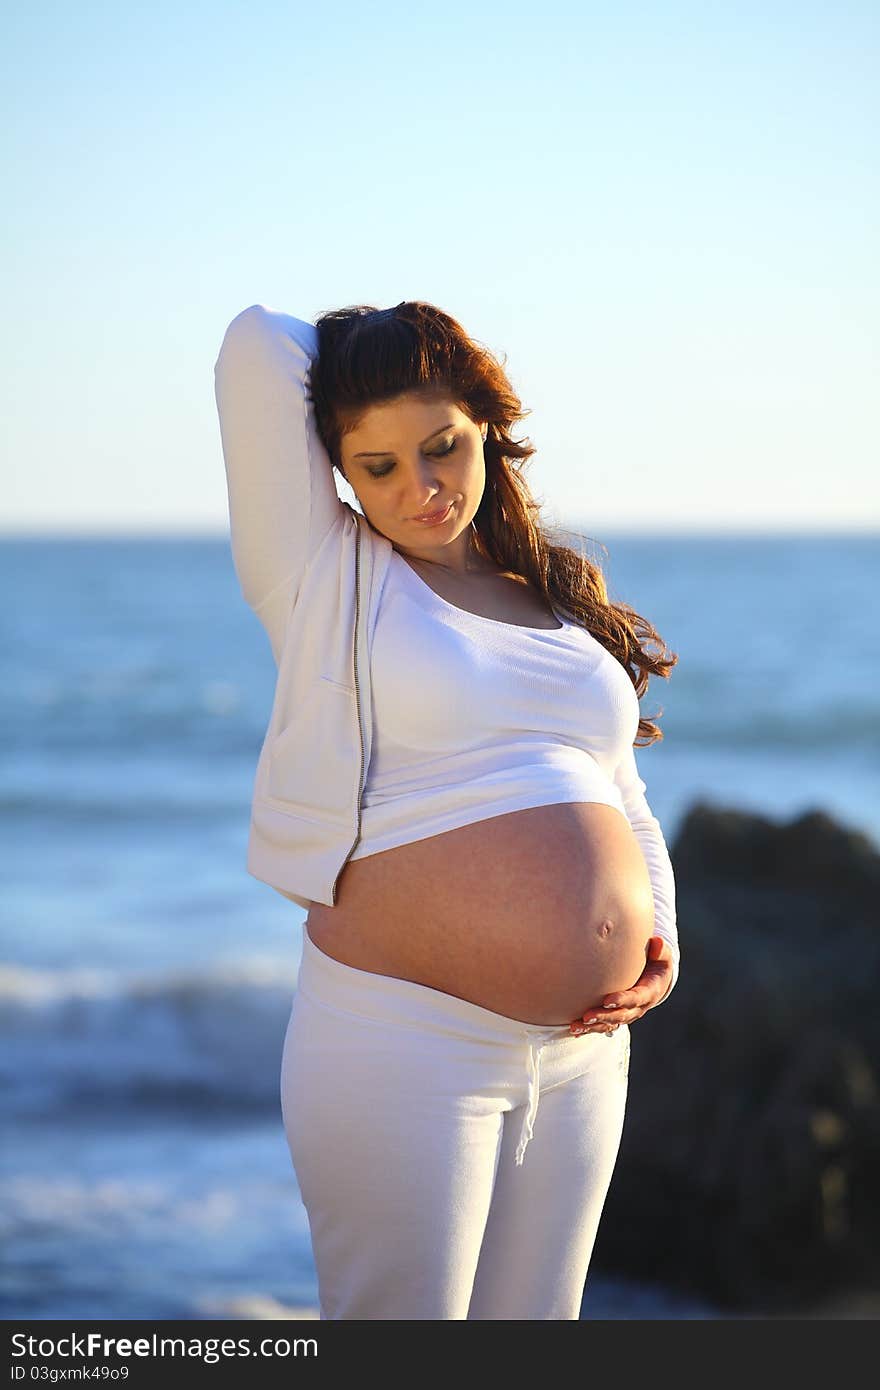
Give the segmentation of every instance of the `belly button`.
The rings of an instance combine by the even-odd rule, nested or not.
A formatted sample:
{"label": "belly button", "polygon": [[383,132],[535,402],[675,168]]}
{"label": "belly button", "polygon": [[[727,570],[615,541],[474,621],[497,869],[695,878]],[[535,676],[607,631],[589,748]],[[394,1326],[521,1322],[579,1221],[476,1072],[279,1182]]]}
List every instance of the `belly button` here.
{"label": "belly button", "polygon": [[613,933],[614,929],[614,923],[609,919],[603,919],[597,929],[597,933],[600,939],[605,940],[609,938]]}

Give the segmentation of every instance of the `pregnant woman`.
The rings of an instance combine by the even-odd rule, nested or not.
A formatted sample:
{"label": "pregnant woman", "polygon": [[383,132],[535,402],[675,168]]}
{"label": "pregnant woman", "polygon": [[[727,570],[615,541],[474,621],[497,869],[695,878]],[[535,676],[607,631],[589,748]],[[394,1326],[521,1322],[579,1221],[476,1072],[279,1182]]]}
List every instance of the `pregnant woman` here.
{"label": "pregnant woman", "polygon": [[[232,552],[243,595],[265,626],[278,669],[272,710],[255,775],[247,870],[307,911],[300,968],[280,1066],[285,1134],[309,1222],[323,1319],[576,1319],[624,1122],[631,1024],[667,997],[678,975],[673,867],[636,766],[633,741],[663,738],[638,705],[651,673],[667,678],[676,661],[651,625],[625,604],[610,602],[601,570],[549,532],[521,470],[535,448],[510,434],[525,412],[500,362],[452,317],[428,303],[407,301],[385,311],[359,305],[323,314],[314,325],[255,303],[227,327],[215,366],[215,388],[228,487]],[[332,469],[351,487],[361,511],[339,498]]]}

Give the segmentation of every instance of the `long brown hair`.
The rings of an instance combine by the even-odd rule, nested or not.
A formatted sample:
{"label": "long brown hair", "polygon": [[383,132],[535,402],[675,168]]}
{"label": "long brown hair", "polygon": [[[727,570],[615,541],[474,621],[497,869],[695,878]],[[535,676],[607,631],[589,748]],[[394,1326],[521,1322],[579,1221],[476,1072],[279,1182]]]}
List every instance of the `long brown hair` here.
{"label": "long brown hair", "polygon": [[[667,679],[679,656],[669,651],[653,626],[625,603],[610,600],[602,568],[560,538],[569,533],[541,522],[540,507],[522,473],[536,449],[528,439],[513,440],[510,430],[531,411],[523,408],[500,361],[447,313],[424,301],[404,301],[387,310],[360,304],[328,311],[317,317],[318,353],[311,367],[309,384],[317,431],[334,466],[344,475],[340,445],[344,434],[356,427],[367,408],[409,392],[447,395],[475,422],[489,421],[485,446],[486,488],[472,524],[477,551],[503,571],[519,575],[596,638],[624,666],[640,699],[652,674]],[[665,737],[654,721],[663,711],[650,718],[640,716],[636,744],[645,747]]]}

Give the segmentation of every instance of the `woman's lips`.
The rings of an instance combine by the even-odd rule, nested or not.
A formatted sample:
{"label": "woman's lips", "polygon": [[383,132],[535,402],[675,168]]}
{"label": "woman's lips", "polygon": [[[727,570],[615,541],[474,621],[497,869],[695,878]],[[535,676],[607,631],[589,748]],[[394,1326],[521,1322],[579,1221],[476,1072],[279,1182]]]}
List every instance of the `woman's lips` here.
{"label": "woman's lips", "polygon": [[419,525],[437,525],[445,520],[453,504],[449,503],[441,512],[431,514],[424,518],[417,517],[411,519]]}

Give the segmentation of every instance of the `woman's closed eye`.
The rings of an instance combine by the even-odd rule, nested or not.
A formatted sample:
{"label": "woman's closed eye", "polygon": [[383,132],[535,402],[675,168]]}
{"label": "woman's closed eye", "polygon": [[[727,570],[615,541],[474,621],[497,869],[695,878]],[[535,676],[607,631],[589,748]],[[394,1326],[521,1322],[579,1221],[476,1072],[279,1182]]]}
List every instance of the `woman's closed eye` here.
{"label": "woman's closed eye", "polygon": [[[380,478],[385,476],[392,471],[395,464],[391,463],[377,469],[371,468],[367,468],[367,472],[374,478]],[[448,447],[441,450],[436,450],[426,456],[438,458],[446,457],[454,451],[457,442],[454,438],[450,443]]]}

